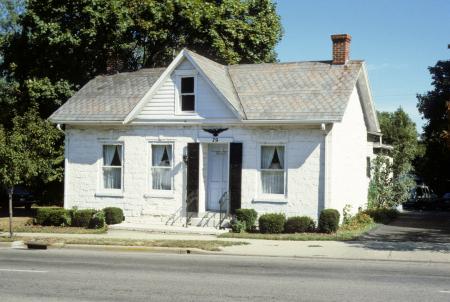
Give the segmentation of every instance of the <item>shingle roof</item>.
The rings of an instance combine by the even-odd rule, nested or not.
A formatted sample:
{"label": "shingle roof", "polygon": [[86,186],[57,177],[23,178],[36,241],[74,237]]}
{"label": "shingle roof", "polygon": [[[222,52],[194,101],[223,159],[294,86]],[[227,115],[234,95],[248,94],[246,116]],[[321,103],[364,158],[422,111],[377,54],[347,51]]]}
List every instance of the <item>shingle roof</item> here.
{"label": "shingle roof", "polygon": [[[184,55],[196,66],[200,69],[219,93],[224,97],[240,116],[244,120],[291,120],[301,122],[329,122],[341,120],[350,97],[358,78],[363,65],[363,61],[350,61],[344,65],[334,65],[329,61],[262,64],[249,64],[224,66],[188,50],[183,50]],[[156,69],[147,69],[108,76],[99,76],[89,82],[51,116],[50,120],[62,123],[66,121],[123,121],[138,104],[167,68]]]}
{"label": "shingle roof", "polygon": [[123,121],[128,114],[137,104],[165,70],[165,68],[156,68],[154,69],[144,69],[134,72],[119,73],[114,75],[104,76],[98,76],[89,82],[84,86],[63,105],[51,115],[49,119],[60,122],[69,121]]}
{"label": "shingle roof", "polygon": [[362,65],[362,61],[351,61],[344,65],[333,65],[329,62],[304,62],[273,64],[234,65],[229,67],[229,73],[248,120],[276,120],[327,121],[340,120],[343,115],[351,94],[355,86]]}

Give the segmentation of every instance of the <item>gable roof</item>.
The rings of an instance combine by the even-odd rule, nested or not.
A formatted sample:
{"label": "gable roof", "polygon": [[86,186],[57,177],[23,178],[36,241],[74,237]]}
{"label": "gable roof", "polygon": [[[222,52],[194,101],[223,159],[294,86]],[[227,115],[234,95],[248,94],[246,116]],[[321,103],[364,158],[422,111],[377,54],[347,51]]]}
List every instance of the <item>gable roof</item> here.
{"label": "gable roof", "polygon": [[379,132],[379,128],[363,61],[350,61],[343,65],[335,65],[327,61],[262,64],[249,64],[225,66],[188,50],[184,49],[167,68],[146,69],[108,76],[99,76],[89,82],[53,114],[49,119],[59,123],[83,121],[116,122],[128,123],[136,116],[148,98],[171,73],[184,58],[189,60],[216,92],[242,121],[288,121],[302,123],[323,123],[336,122],[342,119],[353,89],[357,88],[360,95],[368,131]]}

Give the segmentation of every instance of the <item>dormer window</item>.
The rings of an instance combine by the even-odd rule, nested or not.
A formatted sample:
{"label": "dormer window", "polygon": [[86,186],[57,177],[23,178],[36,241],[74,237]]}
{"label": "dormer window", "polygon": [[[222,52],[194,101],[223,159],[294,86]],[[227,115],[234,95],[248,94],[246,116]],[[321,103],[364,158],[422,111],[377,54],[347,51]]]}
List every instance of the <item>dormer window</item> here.
{"label": "dormer window", "polygon": [[195,111],[195,77],[182,77],[181,80],[181,91],[180,95],[181,97],[181,111],[186,112],[191,112]]}

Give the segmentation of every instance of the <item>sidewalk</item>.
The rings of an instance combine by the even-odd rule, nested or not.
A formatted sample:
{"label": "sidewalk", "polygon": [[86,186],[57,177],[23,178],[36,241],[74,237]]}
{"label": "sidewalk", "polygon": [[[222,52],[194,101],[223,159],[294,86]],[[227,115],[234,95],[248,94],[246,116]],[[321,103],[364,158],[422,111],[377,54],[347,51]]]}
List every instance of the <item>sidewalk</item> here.
{"label": "sidewalk", "polygon": [[[247,245],[239,245],[224,247],[220,252],[206,252],[213,254],[255,256],[289,257],[343,259],[401,261],[436,262],[445,262],[450,263],[450,243],[399,242],[365,241],[348,241],[344,242],[332,241],[288,241],[266,240],[246,239],[218,238],[214,235],[184,234],[173,234],[151,233],[137,231],[115,230],[111,230],[106,234],[57,234],[35,233],[17,233],[16,236],[33,238],[46,237],[69,238],[104,239],[125,239],[148,240],[213,240],[236,241],[244,241],[250,243]],[[90,248],[84,245],[79,248]]]}

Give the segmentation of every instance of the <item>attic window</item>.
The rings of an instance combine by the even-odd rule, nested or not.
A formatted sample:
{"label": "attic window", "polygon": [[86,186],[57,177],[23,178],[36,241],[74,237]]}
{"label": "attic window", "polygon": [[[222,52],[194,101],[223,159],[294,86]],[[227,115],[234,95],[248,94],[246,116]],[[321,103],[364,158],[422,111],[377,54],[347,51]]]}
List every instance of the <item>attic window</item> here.
{"label": "attic window", "polygon": [[195,78],[193,77],[182,77],[181,80],[181,111],[186,111],[190,112],[195,111]]}

